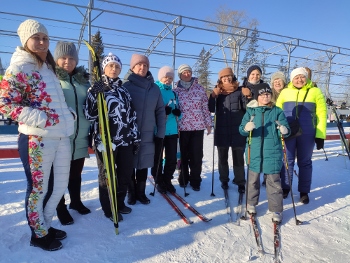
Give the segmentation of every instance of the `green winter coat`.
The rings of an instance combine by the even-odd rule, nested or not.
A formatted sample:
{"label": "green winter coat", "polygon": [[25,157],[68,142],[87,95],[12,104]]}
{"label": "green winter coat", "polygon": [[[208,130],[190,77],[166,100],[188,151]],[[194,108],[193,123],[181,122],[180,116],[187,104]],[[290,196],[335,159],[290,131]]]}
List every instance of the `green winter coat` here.
{"label": "green winter coat", "polygon": [[[247,105],[247,109],[239,128],[240,134],[247,137],[246,159],[247,165],[249,162],[249,169],[256,173],[275,174],[280,173],[283,162],[283,154],[281,140],[281,135],[276,122],[277,121],[282,125],[286,126],[290,130],[287,120],[282,110],[275,106],[270,107],[268,106],[257,106],[257,101],[253,100]],[[255,125],[251,135],[250,157],[248,147],[249,133],[244,130],[246,123],[250,121],[252,116],[254,116],[253,121]],[[286,137],[290,134],[287,134]]]}
{"label": "green winter coat", "polygon": [[83,66],[76,67],[71,77],[68,73],[60,67],[56,66],[56,71],[58,78],[60,81],[67,105],[75,111],[77,115],[77,119],[75,123],[74,132],[70,137],[71,147],[72,151],[72,160],[89,157],[88,150],[88,134],[90,123],[85,117],[83,109],[83,105],[85,102],[87,94],[87,90],[90,86],[88,79],[88,74]]}

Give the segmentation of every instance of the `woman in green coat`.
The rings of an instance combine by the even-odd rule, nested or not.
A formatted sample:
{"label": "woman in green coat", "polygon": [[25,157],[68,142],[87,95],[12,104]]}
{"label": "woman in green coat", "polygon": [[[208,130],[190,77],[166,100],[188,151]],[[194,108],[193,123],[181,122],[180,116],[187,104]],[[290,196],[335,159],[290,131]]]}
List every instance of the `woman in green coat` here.
{"label": "woman in green coat", "polygon": [[[71,147],[72,151],[68,189],[71,201],[70,204],[70,209],[74,209],[83,215],[91,212],[88,208],[83,205],[80,195],[81,193],[81,176],[85,159],[89,157],[88,150],[88,134],[90,123],[85,117],[83,110],[83,105],[85,102],[87,94],[87,90],[90,86],[88,79],[89,76],[83,66],[76,67],[79,61],[75,45],[71,42],[62,42],[58,42],[54,53],[54,57],[56,64],[56,72],[61,84],[67,105],[73,109],[77,113],[74,132],[70,137]],[[65,199],[63,195],[57,207],[57,215],[62,225],[74,224],[74,220],[69,213],[65,204]]]}

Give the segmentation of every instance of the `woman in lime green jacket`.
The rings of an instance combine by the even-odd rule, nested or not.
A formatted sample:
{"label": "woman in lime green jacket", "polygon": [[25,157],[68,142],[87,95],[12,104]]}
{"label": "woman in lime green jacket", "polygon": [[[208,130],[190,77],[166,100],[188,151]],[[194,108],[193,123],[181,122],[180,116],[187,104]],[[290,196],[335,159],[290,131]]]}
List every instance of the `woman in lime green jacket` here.
{"label": "woman in lime green jacket", "polygon": [[[294,163],[296,157],[299,170],[298,190],[300,193],[300,201],[304,204],[308,204],[312,178],[312,155],[315,143],[318,150],[323,148],[326,135],[327,109],[325,99],[320,89],[313,86],[311,80],[307,78],[307,71],[301,67],[293,70],[290,77],[291,81],[286,88],[282,90],[275,105],[282,108],[290,125],[297,118],[303,133],[300,136],[288,138],[286,144],[289,176],[293,179]],[[282,181],[282,186],[285,198],[287,197],[291,186],[289,182],[287,171],[281,173]]]}

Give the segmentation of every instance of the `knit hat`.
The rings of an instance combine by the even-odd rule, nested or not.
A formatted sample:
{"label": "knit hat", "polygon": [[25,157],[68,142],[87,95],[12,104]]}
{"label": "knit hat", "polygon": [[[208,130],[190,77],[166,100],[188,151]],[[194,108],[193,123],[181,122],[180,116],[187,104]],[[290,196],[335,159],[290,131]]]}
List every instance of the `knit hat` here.
{"label": "knit hat", "polygon": [[300,74],[306,76],[304,77],[308,78],[308,74],[306,70],[304,69],[306,68],[300,67],[295,69],[291,72],[290,77],[290,81],[292,81],[293,80],[295,76],[300,75]]}
{"label": "knit hat", "polygon": [[24,47],[28,39],[35,34],[40,33],[42,33],[48,36],[48,32],[45,26],[37,21],[36,20],[28,19],[21,23],[17,30],[17,34],[19,35],[22,46]]}
{"label": "knit hat", "polygon": [[247,71],[247,77],[249,80],[249,77],[252,71],[254,70],[258,70],[260,73],[261,75],[262,73],[262,71],[260,67],[256,65],[253,65],[249,67]]}
{"label": "knit hat", "polygon": [[158,80],[161,81],[161,79],[167,76],[170,77],[174,78],[174,69],[168,66],[164,66],[161,68],[160,69],[158,73]]}
{"label": "knit hat", "polygon": [[146,64],[148,67],[149,69],[150,67],[150,65],[148,57],[140,54],[133,54],[131,58],[130,65],[130,69],[133,69],[137,64],[142,63]]}
{"label": "knit hat", "polygon": [[110,63],[115,63],[119,65],[121,70],[122,68],[122,63],[118,56],[117,56],[112,53],[108,53],[108,55],[104,57],[104,58],[101,64],[102,66],[102,71],[104,72],[105,67]]}
{"label": "knit hat", "polygon": [[178,75],[180,79],[181,74],[185,71],[187,70],[192,72],[192,68],[188,65],[187,64],[183,64],[179,66],[178,69]]}
{"label": "knit hat", "polygon": [[79,61],[78,56],[78,54],[75,46],[74,43],[70,42],[58,41],[54,53],[54,59],[56,63],[58,59],[65,56],[69,56],[73,58],[76,62],[77,65]]}
{"label": "knit hat", "polygon": [[274,80],[279,79],[280,79],[284,82],[284,86],[285,85],[287,81],[286,82],[286,78],[283,72],[279,71],[276,72],[271,75],[271,86],[273,86],[273,84]]}
{"label": "knit hat", "polygon": [[272,91],[270,87],[267,83],[259,83],[261,84],[257,84],[254,88],[257,92],[256,96],[256,100],[258,96],[265,93],[269,93],[272,94]]}
{"label": "knit hat", "polygon": [[232,68],[228,67],[229,68],[225,68],[220,71],[219,70],[218,76],[219,74],[219,79],[220,79],[224,76],[230,76],[228,75],[233,76],[234,76],[234,74],[232,70]]}

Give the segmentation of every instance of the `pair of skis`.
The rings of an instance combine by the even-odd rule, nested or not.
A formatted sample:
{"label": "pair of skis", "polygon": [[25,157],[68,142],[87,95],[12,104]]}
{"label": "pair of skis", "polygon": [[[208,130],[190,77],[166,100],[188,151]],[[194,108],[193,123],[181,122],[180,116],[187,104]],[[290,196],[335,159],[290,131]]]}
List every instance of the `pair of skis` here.
{"label": "pair of skis", "polygon": [[[97,97],[98,118],[99,122],[99,130],[103,146],[102,154],[103,158],[103,162],[106,172],[106,176],[107,184],[111,207],[113,220],[116,234],[119,234],[118,216],[117,203],[117,186],[115,166],[114,158],[112,141],[110,133],[107,104],[103,93],[99,93]],[[101,81],[102,77],[99,60],[93,48],[87,41],[83,40],[85,44],[88,48],[91,54],[92,59],[94,63],[94,70],[96,73],[97,81]]]}
{"label": "pair of skis", "polygon": [[[204,222],[208,222],[212,220],[208,218],[199,212],[192,206],[182,197],[177,193],[175,192],[169,193],[176,198],[179,201],[189,210],[195,214],[198,218]],[[158,191],[181,218],[186,224],[191,224],[194,222],[188,218],[182,211],[169,195],[166,193],[161,193]],[[153,178],[149,177],[149,181],[151,182],[153,186],[155,186],[155,182],[154,182]]]}

